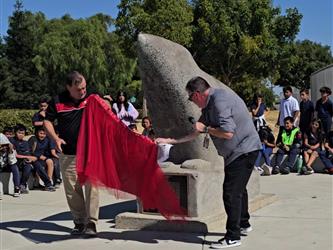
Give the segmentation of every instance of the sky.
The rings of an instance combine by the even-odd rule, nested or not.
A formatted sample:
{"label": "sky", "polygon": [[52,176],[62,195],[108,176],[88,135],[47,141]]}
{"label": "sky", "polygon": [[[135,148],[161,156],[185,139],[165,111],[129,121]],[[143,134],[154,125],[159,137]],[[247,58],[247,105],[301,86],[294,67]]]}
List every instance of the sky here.
{"label": "sky", "polygon": [[[300,31],[297,37],[300,40],[308,39],[312,41],[333,47],[333,0],[273,0],[273,5],[281,7],[283,13],[286,8],[291,8],[296,7],[303,15]],[[70,14],[74,18],[81,18],[88,17],[100,12],[110,15],[115,18],[119,12],[117,6],[121,0],[23,0],[24,9],[34,12],[42,11],[48,19],[55,18],[59,18],[66,14]],[[0,0],[0,35],[4,37],[8,28],[8,18],[12,13],[14,8],[15,0]]]}

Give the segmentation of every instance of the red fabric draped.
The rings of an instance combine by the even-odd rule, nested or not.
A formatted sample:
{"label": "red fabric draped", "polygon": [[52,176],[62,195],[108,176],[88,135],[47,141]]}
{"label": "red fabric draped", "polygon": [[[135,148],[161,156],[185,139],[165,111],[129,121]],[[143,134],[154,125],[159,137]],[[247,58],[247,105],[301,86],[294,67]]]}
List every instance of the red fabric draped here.
{"label": "red fabric draped", "polygon": [[169,219],[178,214],[183,219],[185,212],[180,206],[179,200],[176,194],[170,186],[165,177],[157,162],[157,145],[145,137],[129,130],[113,113],[110,108],[101,98],[96,95],[91,95],[87,100],[87,105],[83,113],[78,141],[77,154],[77,171],[80,182],[84,183],[89,180],[93,185],[103,186],[133,194],[140,198],[143,204],[145,209],[150,209],[157,208],[162,215]]}

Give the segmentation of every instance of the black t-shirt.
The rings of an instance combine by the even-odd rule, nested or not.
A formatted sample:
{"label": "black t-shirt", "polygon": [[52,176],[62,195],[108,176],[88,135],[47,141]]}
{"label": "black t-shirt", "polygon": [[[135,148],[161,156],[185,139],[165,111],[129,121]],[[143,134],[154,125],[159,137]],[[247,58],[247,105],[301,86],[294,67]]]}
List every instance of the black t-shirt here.
{"label": "black t-shirt", "polygon": [[326,139],[326,143],[328,143],[330,148],[333,148],[333,131],[331,131],[327,134]]}
{"label": "black t-shirt", "polygon": [[65,91],[60,94],[52,99],[48,107],[46,114],[46,120],[53,122],[57,119],[57,128],[59,133],[59,137],[63,139],[67,143],[64,145],[62,145],[63,153],[71,155],[75,155],[78,137],[81,121],[83,111],[86,106],[88,94],[82,99],[78,101],[74,101],[70,96],[69,92]]}
{"label": "black t-shirt", "polygon": [[329,99],[324,103],[322,103],[322,99],[320,99],[316,102],[316,106],[315,109],[318,113],[318,118],[323,119],[328,119],[332,118],[333,114],[333,104],[331,100]]}
{"label": "black t-shirt", "polygon": [[302,101],[300,104],[300,121],[299,126],[302,131],[303,132],[307,131],[310,128],[311,120],[313,117],[314,109],[314,105],[312,101],[308,100],[309,101]]}

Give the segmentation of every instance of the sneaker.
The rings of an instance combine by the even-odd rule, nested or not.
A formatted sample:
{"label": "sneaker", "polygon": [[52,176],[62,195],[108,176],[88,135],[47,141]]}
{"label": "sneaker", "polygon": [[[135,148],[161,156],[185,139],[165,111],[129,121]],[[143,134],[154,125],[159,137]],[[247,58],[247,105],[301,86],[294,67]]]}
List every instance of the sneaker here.
{"label": "sneaker", "polygon": [[255,167],[259,173],[259,175],[262,175],[263,171],[264,172],[263,168],[259,167]]}
{"label": "sneaker", "polygon": [[84,234],[85,229],[85,225],[84,224],[80,224],[74,223],[75,225],[76,226],[72,229],[71,234],[72,235],[80,235]]}
{"label": "sneaker", "polygon": [[60,183],[55,183],[54,187],[55,189],[59,189],[60,187]]}
{"label": "sneaker", "polygon": [[44,191],[47,191],[52,192],[56,191],[55,187],[51,185],[50,186],[46,186],[44,189]]}
{"label": "sneaker", "polygon": [[247,236],[249,232],[253,231],[253,228],[250,226],[246,228],[242,228],[241,226],[240,231],[241,235]]}
{"label": "sneaker", "polygon": [[97,235],[96,224],[92,222],[91,222],[89,223],[88,223],[85,229],[85,236],[90,237],[96,237]]}
{"label": "sneaker", "polygon": [[327,168],[325,172],[328,174],[333,175],[333,168],[328,168],[328,170]]}
{"label": "sneaker", "polygon": [[272,176],[273,175],[279,174],[280,172],[279,166],[274,166],[276,167],[273,167],[271,174],[272,172]]}
{"label": "sneaker", "polygon": [[20,188],[19,187],[15,187],[14,190],[13,198],[14,197],[19,197],[20,195]]}
{"label": "sneaker", "polygon": [[306,167],[308,171],[309,172],[311,173],[309,174],[313,174],[314,172],[313,168],[308,166],[306,166]]}
{"label": "sneaker", "polygon": [[240,246],[241,245],[241,241],[239,240],[232,240],[223,238],[221,239],[216,243],[212,243],[210,246],[210,248],[215,249],[222,249],[227,248]]}
{"label": "sneaker", "polygon": [[29,191],[25,185],[20,185],[20,193],[23,194],[28,194],[29,192]]}
{"label": "sneaker", "polygon": [[290,173],[290,168],[288,167],[283,167],[285,168],[281,168],[280,173],[284,175],[286,175]]}
{"label": "sneaker", "polygon": [[272,171],[272,168],[266,164],[263,164],[262,169],[263,169],[263,173],[260,175],[265,176],[270,176]]}
{"label": "sneaker", "polygon": [[311,170],[310,172],[306,166],[303,166],[301,169],[301,174],[306,175],[310,175],[311,174]]}

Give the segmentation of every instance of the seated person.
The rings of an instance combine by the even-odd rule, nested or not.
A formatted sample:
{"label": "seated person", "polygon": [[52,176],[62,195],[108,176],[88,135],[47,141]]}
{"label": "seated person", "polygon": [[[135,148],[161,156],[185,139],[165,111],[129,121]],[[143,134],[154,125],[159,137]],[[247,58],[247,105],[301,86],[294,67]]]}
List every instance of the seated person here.
{"label": "seated person", "polygon": [[135,108],[127,99],[127,95],[125,92],[121,91],[119,91],[117,95],[117,97],[116,101],[113,105],[112,107],[116,114],[119,119],[127,126],[128,126],[133,123],[135,123],[135,121],[139,114],[138,112]]}
{"label": "seated person", "polygon": [[319,155],[320,150],[321,152],[322,136],[321,125],[318,119],[313,119],[309,129],[304,135],[303,149],[304,159],[305,166],[302,167],[301,172],[302,174],[306,174],[306,175],[314,173],[314,170],[312,169],[312,165],[316,159]]}
{"label": "seated person", "polygon": [[3,134],[8,138],[10,138],[14,137],[14,131],[12,127],[6,126],[3,130]]}
{"label": "seated person", "polygon": [[[284,120],[284,126],[281,130],[281,132],[278,136],[276,143],[278,150],[276,154],[276,163],[272,170],[272,174],[279,174],[277,173],[285,174],[289,174],[295,163],[297,156],[300,152],[302,141],[302,135],[299,128],[293,126],[294,122],[293,117],[286,117]],[[286,165],[283,169],[281,166],[285,153],[288,157]]]}
{"label": "seated person", "polygon": [[54,191],[50,181],[48,184],[48,178],[45,170],[37,160],[37,157],[33,155],[31,146],[28,142],[24,140],[26,133],[26,128],[23,124],[19,124],[14,129],[15,133],[15,137],[11,141],[17,153],[18,165],[22,171],[22,175],[20,185],[20,193],[28,193],[27,182],[33,169],[34,168],[37,173],[46,184],[45,190],[50,191]]}
{"label": "seated person", "polygon": [[152,140],[156,139],[155,138],[155,134],[152,126],[152,123],[149,117],[148,118],[147,116],[142,118],[142,126],[144,129],[142,133],[142,135],[143,135],[151,139]]}
{"label": "seated person", "polygon": [[33,164],[37,159],[36,157],[32,155],[31,150],[31,149],[28,142],[24,140],[24,138],[26,134],[26,128],[25,126],[21,124],[17,124],[14,128],[14,137],[10,139],[10,141],[13,145],[15,150],[16,150],[16,157],[18,161],[18,164],[17,162],[19,168],[22,172],[21,180],[20,181],[20,193],[25,194],[29,192],[27,188],[27,182],[29,178],[33,168]]}
{"label": "seated person", "polygon": [[324,143],[325,151],[321,151],[319,152],[319,156],[323,163],[325,167],[326,172],[329,174],[333,175],[333,131],[331,130],[327,135]]}
{"label": "seated person", "polygon": [[36,160],[35,164],[40,164],[40,167],[45,171],[46,168],[47,172],[47,179],[42,179],[46,187],[47,186],[54,184],[53,183],[54,163],[53,158],[58,158],[58,155],[56,154],[55,145],[52,140],[49,139],[46,135],[46,133],[43,127],[36,127],[36,136],[30,138],[29,143],[31,144],[33,152],[33,155],[37,157],[37,162]]}
{"label": "seated person", "polygon": [[13,149],[13,145],[10,143],[8,139],[4,134],[0,133],[0,171],[3,172],[12,172],[13,176],[14,188],[14,197],[19,197],[20,195],[20,176],[18,167],[16,163],[17,163],[16,154],[15,150]]}
{"label": "seated person", "polygon": [[133,123],[129,125],[128,128],[132,131],[138,134],[139,134],[139,132],[135,123]]}
{"label": "seated person", "polygon": [[[261,175],[270,175],[272,170],[270,157],[275,147],[275,139],[271,129],[267,126],[263,126],[258,132],[262,145],[262,150],[260,150],[257,159],[255,163],[255,166],[258,170]],[[260,164],[262,156],[263,158],[264,156],[265,163],[261,168]]]}

